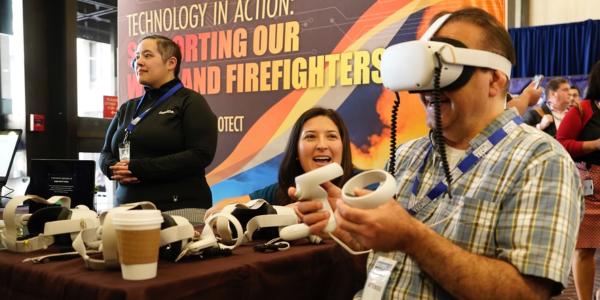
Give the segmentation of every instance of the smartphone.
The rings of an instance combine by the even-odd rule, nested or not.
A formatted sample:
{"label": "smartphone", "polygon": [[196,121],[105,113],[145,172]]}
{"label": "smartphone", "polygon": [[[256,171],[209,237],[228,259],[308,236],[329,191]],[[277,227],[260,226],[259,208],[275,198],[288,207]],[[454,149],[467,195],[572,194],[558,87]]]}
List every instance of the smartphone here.
{"label": "smartphone", "polygon": [[534,86],[534,89],[538,90],[537,89],[539,88],[541,81],[544,77],[544,75],[543,75],[539,74],[541,75],[537,75],[533,78],[533,82],[536,82]]}

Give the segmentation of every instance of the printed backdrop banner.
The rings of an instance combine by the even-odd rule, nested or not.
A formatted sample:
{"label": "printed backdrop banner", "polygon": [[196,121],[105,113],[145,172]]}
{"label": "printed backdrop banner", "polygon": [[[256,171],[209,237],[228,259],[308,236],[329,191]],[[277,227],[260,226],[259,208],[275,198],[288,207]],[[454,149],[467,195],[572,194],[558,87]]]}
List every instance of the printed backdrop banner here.
{"label": "printed backdrop banner", "polygon": [[[244,195],[277,181],[277,170],[291,127],[301,113],[316,105],[336,109],[344,119],[349,131],[354,165],[362,169],[381,169],[390,154],[390,132],[391,110],[395,95],[382,87],[379,71],[381,54],[388,45],[416,39],[425,32],[432,17],[439,11],[453,11],[465,6],[477,6],[491,13],[504,24],[505,0],[395,0],[387,1],[365,0],[223,0],[219,1],[187,0],[148,0],[142,1],[120,0],[118,4],[118,45],[119,99],[121,103],[143,95],[131,65],[139,39],[146,33],[157,33],[171,38],[181,46],[183,58],[179,77],[185,86],[204,95],[218,119],[219,136],[216,157],[206,171],[215,202],[228,197]],[[428,130],[424,122],[425,112],[417,96],[401,93],[397,139],[400,143],[425,135]]]}

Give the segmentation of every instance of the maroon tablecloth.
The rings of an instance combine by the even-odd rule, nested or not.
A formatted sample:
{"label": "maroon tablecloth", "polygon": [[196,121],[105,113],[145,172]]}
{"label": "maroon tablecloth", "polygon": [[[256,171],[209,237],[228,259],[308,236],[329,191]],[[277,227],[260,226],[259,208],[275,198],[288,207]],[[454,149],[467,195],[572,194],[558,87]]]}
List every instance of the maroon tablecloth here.
{"label": "maroon tablecloth", "polygon": [[318,245],[311,244],[306,238],[293,243],[291,248],[287,251],[259,253],[253,251],[253,244],[245,245],[234,250],[232,256],[213,258],[203,260],[196,257],[185,257],[177,263],[160,260],[158,266],[158,274],[156,278],[142,281],[128,281],[123,279],[119,270],[101,271],[92,271],[86,268],[82,259],[59,262],[46,262],[42,264],[22,263],[22,259],[58,252],[58,246],[52,246],[48,249],[25,254],[15,253],[5,250],[0,251],[0,299],[30,300],[35,299],[235,299],[351,299],[354,294],[363,287],[366,276],[365,264],[367,255],[353,257],[332,241],[328,240]]}

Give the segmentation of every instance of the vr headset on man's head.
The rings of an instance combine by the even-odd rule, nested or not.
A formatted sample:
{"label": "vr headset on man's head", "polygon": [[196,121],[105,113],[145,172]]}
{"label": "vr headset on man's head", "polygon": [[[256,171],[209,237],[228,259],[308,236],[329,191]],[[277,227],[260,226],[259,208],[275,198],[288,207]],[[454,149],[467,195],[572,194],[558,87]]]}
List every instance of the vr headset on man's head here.
{"label": "vr headset on man's head", "polygon": [[434,89],[434,69],[439,63],[436,54],[437,52],[441,61],[440,89],[445,90],[452,90],[460,88],[469,81],[475,67],[488,68],[501,71],[510,79],[512,65],[509,60],[502,56],[488,51],[469,49],[459,41],[447,38],[432,37],[452,14],[447,14],[438,19],[429,28],[420,40],[400,43],[390,46],[384,51],[381,61],[381,76],[383,84],[390,91],[428,92]]}

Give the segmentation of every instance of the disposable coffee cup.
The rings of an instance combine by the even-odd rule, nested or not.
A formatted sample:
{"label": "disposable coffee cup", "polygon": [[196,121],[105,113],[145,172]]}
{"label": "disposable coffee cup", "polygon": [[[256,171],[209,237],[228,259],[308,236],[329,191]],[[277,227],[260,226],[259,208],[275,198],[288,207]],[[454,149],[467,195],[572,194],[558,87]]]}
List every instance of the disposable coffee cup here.
{"label": "disposable coffee cup", "polygon": [[160,210],[130,210],[124,211],[116,212],[112,220],[116,230],[119,260],[121,264],[122,275],[125,280],[142,280],[154,278],[157,274],[157,266],[160,242],[160,230],[163,219]]}

